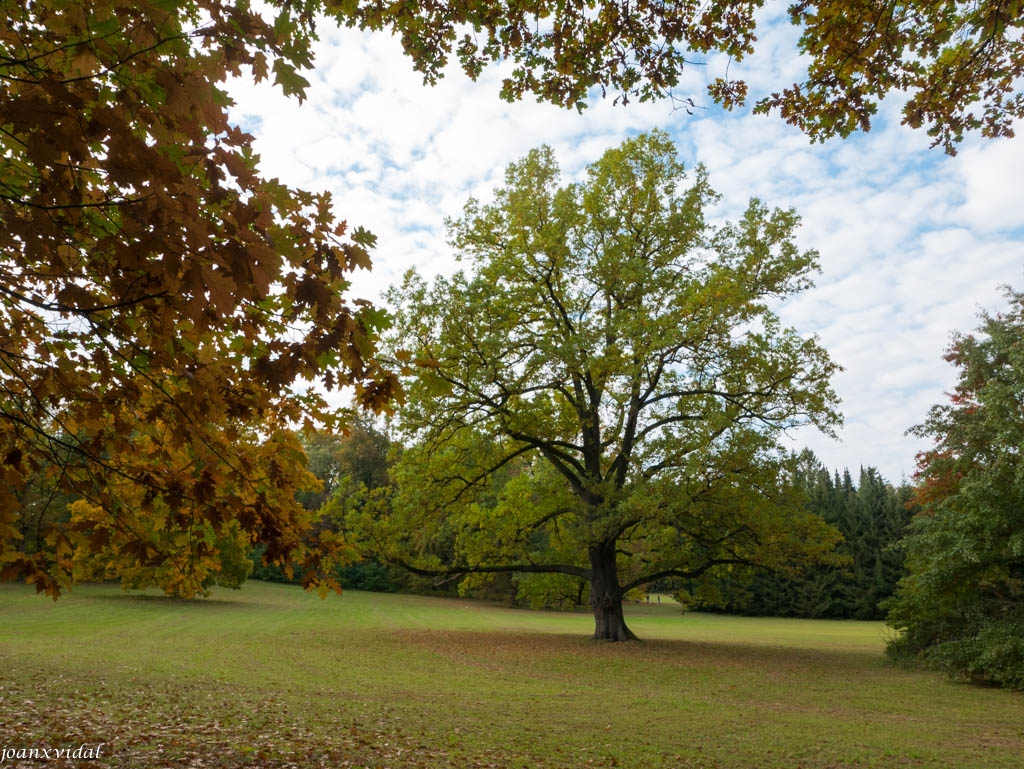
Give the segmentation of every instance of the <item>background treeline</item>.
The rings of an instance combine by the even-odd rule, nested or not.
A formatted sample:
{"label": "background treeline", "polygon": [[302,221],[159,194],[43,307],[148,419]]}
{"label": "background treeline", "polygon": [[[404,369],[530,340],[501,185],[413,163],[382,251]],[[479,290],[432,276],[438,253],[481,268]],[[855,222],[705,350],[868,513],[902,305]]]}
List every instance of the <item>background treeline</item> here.
{"label": "background treeline", "polygon": [[[755,615],[824,618],[883,619],[886,614],[879,604],[891,596],[904,573],[902,552],[898,545],[917,509],[910,503],[913,492],[909,484],[893,485],[873,467],[861,468],[856,478],[846,469],[842,473],[825,467],[810,450],[804,450],[798,458],[794,482],[805,490],[808,509],[839,530],[845,538],[838,550],[849,560],[842,566],[821,566],[798,572],[735,569],[700,587],[674,582],[651,585],[651,592],[679,593],[681,599],[693,609]],[[301,503],[321,512],[318,526],[343,530],[346,515],[387,488],[390,444],[387,434],[367,419],[356,424],[347,436],[308,436],[304,441],[310,469],[323,483],[323,490],[302,494]],[[463,586],[463,593],[538,608],[569,608],[586,605],[586,587],[560,575],[504,575]],[[413,575],[399,567],[363,560],[340,569],[339,578],[344,588],[388,592],[455,593],[458,580],[440,583]],[[262,565],[258,549],[252,552],[253,578],[270,581],[300,581],[300,570],[289,579],[279,567]]]}
{"label": "background treeline", "polygon": [[[649,586],[650,592],[675,593],[692,609],[753,615],[825,618],[881,619],[886,615],[880,604],[894,594],[898,582],[904,575],[904,553],[898,545],[917,509],[910,501],[914,492],[908,484],[892,485],[873,467],[861,468],[857,477],[826,468],[808,449],[799,456],[794,482],[805,489],[808,509],[839,530],[844,539],[838,550],[849,559],[845,566],[820,566],[797,572],[735,569],[700,587],[671,581]],[[301,504],[318,515],[316,528],[344,532],[346,516],[365,504],[380,503],[373,494],[385,494],[389,483],[389,464],[395,456],[388,433],[368,418],[359,418],[347,435],[308,434],[302,440],[310,471],[321,483],[323,488],[298,494]],[[561,575],[520,575],[504,574],[462,585],[463,594],[538,608],[564,609],[587,605],[586,585]],[[397,566],[361,560],[340,568],[337,575],[343,588],[384,592],[456,593],[460,581],[439,582],[414,575]],[[20,521],[23,546],[30,552],[42,545],[40,531],[55,518],[68,518],[67,508],[74,499],[60,494],[40,478],[22,491],[25,514]],[[262,545],[248,551],[248,560],[208,581],[237,588],[247,576],[264,581],[300,583],[304,573],[296,563],[290,576],[281,567],[262,563]],[[91,562],[78,568],[81,579],[113,577]],[[159,583],[159,575],[140,574],[125,585],[136,588]]]}
{"label": "background treeline", "polygon": [[797,574],[760,571],[722,576],[706,598],[699,593],[689,602],[694,608],[754,615],[823,618],[882,619],[886,614],[879,604],[894,594],[898,582],[904,575],[904,555],[898,545],[917,510],[910,502],[914,492],[908,484],[892,485],[873,467],[861,468],[856,482],[848,469],[841,473],[826,468],[806,449],[799,458],[796,482],[806,490],[809,509],[840,531],[844,539],[838,550],[850,559],[846,566],[819,566]]}
{"label": "background treeline", "polygon": [[[388,487],[389,438],[368,416],[357,415],[346,435],[308,433],[301,436],[308,469],[322,484],[321,489],[301,492],[296,497],[306,509],[317,512],[316,528],[343,531],[344,512],[359,504],[373,492]],[[342,588],[380,592],[400,591],[404,583],[403,576],[397,568],[384,566],[372,561],[361,560],[339,568],[337,576]],[[303,574],[299,564],[293,564],[291,576],[277,565],[263,563],[263,548],[258,546],[249,554],[253,565],[252,578],[272,582],[300,582]]]}

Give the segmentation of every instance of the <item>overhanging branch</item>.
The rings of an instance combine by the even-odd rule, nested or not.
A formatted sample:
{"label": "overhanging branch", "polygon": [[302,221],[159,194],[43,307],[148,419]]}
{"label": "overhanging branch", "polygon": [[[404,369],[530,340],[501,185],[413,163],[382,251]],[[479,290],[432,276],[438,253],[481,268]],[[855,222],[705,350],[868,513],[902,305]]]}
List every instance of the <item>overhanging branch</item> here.
{"label": "overhanging branch", "polygon": [[696,569],[689,570],[675,569],[668,569],[638,578],[622,586],[621,591],[625,593],[633,589],[658,580],[673,577],[688,579],[694,579],[702,575],[714,566],[731,564],[738,565],[753,565],[750,560],[738,558],[725,558],[721,559],[712,559]]}
{"label": "overhanging branch", "polygon": [[465,566],[440,569],[427,569],[415,566],[401,559],[389,559],[404,569],[419,576],[444,578],[445,579],[459,578],[472,574],[505,573],[560,573],[586,580],[591,580],[591,571],[582,567],[565,564],[532,564],[526,563],[489,566]]}

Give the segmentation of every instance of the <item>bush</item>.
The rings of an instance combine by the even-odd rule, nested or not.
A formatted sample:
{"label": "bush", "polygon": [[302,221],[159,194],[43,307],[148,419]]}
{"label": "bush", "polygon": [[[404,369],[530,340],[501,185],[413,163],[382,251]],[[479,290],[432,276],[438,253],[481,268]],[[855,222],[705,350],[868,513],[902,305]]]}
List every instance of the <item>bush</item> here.
{"label": "bush", "polygon": [[396,587],[391,579],[388,569],[378,563],[370,561],[364,561],[344,567],[339,570],[339,581],[344,589],[362,590],[376,592],[396,592]]}

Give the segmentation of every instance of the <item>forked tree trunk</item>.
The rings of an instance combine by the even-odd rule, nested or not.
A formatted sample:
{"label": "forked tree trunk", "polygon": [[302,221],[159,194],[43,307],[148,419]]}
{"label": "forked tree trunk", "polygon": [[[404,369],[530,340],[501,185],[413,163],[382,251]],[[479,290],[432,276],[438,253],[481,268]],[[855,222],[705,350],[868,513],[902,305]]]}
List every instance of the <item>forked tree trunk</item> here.
{"label": "forked tree trunk", "polygon": [[590,604],[594,613],[595,623],[594,640],[621,641],[636,640],[636,637],[625,624],[622,603],[622,593],[618,581],[614,542],[608,542],[590,547],[589,554],[592,574],[590,586]]}

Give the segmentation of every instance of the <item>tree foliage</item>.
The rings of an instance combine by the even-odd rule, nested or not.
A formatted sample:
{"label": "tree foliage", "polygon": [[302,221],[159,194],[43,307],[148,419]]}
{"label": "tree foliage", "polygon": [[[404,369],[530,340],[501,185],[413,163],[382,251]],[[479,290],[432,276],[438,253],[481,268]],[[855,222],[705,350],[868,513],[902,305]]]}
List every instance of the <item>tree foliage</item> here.
{"label": "tree foliage", "polygon": [[[55,596],[70,577],[72,549],[107,547],[151,565],[172,555],[135,526],[144,516],[172,542],[201,528],[265,543],[269,559],[293,556],[305,515],[292,496],[306,475],[300,452],[277,453],[291,424],[305,420],[336,422],[313,384],[354,387],[359,405],[379,409],[395,394],[396,380],[373,360],[373,342],[384,316],[363,301],[346,302],[349,273],[368,266],[372,236],[335,219],[329,196],[296,190],[259,175],[251,137],[229,123],[223,81],[248,67],[257,81],[271,77],[286,92],[302,96],[316,3],[271,2],[258,12],[245,3],[219,0],[89,0],[79,3],[3,2],[0,43],[0,322],[0,570],[7,580],[21,575]],[[30,553],[19,543],[19,493],[40,472],[54,488],[83,500],[106,517],[83,542],[61,525],[47,531],[48,548]]]}
{"label": "tree foliage", "polygon": [[[676,87],[688,56],[721,53],[738,62],[754,49],[758,2],[723,0],[708,5],[650,2],[413,3],[404,0],[270,0],[255,8],[246,0],[87,0],[77,3],[0,0],[0,223],[5,235],[0,255],[0,578],[24,577],[55,596],[70,577],[72,541],[56,506],[78,497],[119,521],[107,489],[133,487],[123,505],[135,498],[167,507],[171,525],[185,527],[198,516],[216,534],[231,519],[272,558],[290,558],[304,521],[301,506],[269,498],[252,478],[269,473],[282,490],[299,488],[303,465],[257,469],[280,432],[301,421],[334,421],[315,385],[353,388],[359,405],[377,410],[396,395],[396,380],[374,361],[374,340],[386,318],[365,302],[345,299],[351,271],[368,267],[372,235],[335,218],[329,196],[297,190],[260,175],[250,136],[228,121],[225,79],[248,74],[302,100],[318,14],[327,12],[344,24],[395,31],[418,69],[432,82],[452,55],[473,78],[491,61],[512,60],[502,93],[511,100],[529,93],[560,105],[582,107],[594,88],[622,100],[655,98]],[[927,129],[950,153],[967,131],[1011,136],[1013,119],[1024,115],[1020,2],[893,3],[886,0],[823,0],[794,4],[790,16],[804,31],[799,47],[810,59],[807,80],[755,101],[757,111],[776,111],[817,139],[868,127],[879,98],[892,91],[906,91],[905,122]],[[30,514],[38,524],[34,546],[24,541],[20,505],[36,481],[54,493]],[[717,78],[709,86],[709,96],[728,107],[744,102],[746,83]],[[152,560],[161,558],[124,523],[124,548]]]}
{"label": "tree foliage", "polygon": [[300,437],[307,460],[307,468],[320,482],[320,489],[301,493],[299,499],[308,510],[320,510],[333,498],[350,494],[361,486],[371,490],[388,485],[388,470],[390,443],[388,435],[364,415],[355,414],[343,433],[328,433],[317,431],[308,431]]}
{"label": "tree foliage", "polygon": [[872,619],[882,619],[885,615],[880,605],[895,592],[897,582],[904,575],[902,550],[897,547],[916,508],[909,502],[912,492],[908,486],[895,487],[885,481],[874,467],[861,468],[856,484],[849,471],[830,473],[811,452],[804,450],[798,459],[795,481],[807,491],[807,509],[836,528],[844,538],[836,551],[847,558],[845,563],[815,566],[799,574],[760,570],[752,574],[748,584],[736,579],[718,585],[719,601],[706,607],[756,615]]}
{"label": "tree foliage", "polygon": [[983,314],[978,334],[956,334],[945,358],[959,368],[959,381],[947,404],[933,406],[925,422],[914,429],[917,435],[934,439],[934,447],[918,455],[915,497],[922,509],[904,543],[910,575],[900,582],[898,594],[890,603],[889,623],[901,633],[891,646],[895,653],[911,654],[945,668],[955,675],[1024,689],[1024,459],[1021,452],[1024,437],[1024,294],[1008,290],[1009,309],[1000,315]]}
{"label": "tree foliage", "polygon": [[[387,434],[367,416],[357,414],[343,433],[302,432],[300,440],[311,482],[295,496],[309,514],[309,528],[302,534],[303,545],[314,548],[326,537],[344,541],[346,513],[360,508],[375,497],[388,483],[390,440]],[[336,565],[333,575],[342,587],[367,590],[390,591],[396,588],[387,569],[375,562],[359,560],[354,550],[346,548],[347,559]],[[262,563],[265,548],[259,547],[250,554],[254,578],[277,582],[302,582],[306,575],[301,559],[289,564],[279,565]]]}
{"label": "tree foliage", "polygon": [[664,133],[638,136],[605,153],[580,184],[561,185],[552,151],[540,148],[511,166],[491,205],[470,199],[461,218],[449,223],[453,245],[471,269],[428,284],[412,271],[395,292],[397,361],[408,362],[408,404],[399,417],[408,445],[393,475],[397,489],[390,512],[367,527],[384,553],[424,572],[557,573],[588,582],[598,638],[618,640],[632,637],[621,616],[621,598],[632,588],[672,575],[696,578],[722,565],[812,560],[832,550],[836,532],[805,512],[776,440],[780,430],[807,423],[829,430],[838,420],[829,378],[836,368],[816,341],[783,328],[769,305],[809,285],[816,256],[793,245],[797,215],[752,201],[740,222],[712,228],[705,211],[716,198],[701,167],[688,176]]}
{"label": "tree foliage", "polygon": [[[847,135],[858,129],[868,130],[880,99],[897,91],[910,95],[903,108],[904,122],[915,128],[923,127],[951,155],[967,131],[980,130],[984,136],[1013,136],[1013,121],[1024,116],[1024,97],[1020,85],[1024,70],[1024,16],[1019,1],[985,0],[978,2],[918,0],[803,0],[789,6],[790,21],[802,30],[797,52],[808,59],[806,79],[755,99],[755,112],[776,112],[815,139]],[[683,68],[703,56],[722,53],[736,70],[756,46],[759,0],[716,0],[710,3],[613,0],[575,0],[571,1],[418,3],[411,0],[332,1],[349,24],[392,29],[427,80],[435,81],[452,54],[472,78],[491,62],[510,59],[515,65],[503,82],[502,95],[511,101],[528,93],[557,104],[582,108],[591,90],[612,91],[620,101],[661,97],[679,83]],[[743,80],[728,80],[728,70],[708,83],[708,96],[728,108],[745,103],[749,88]]]}

